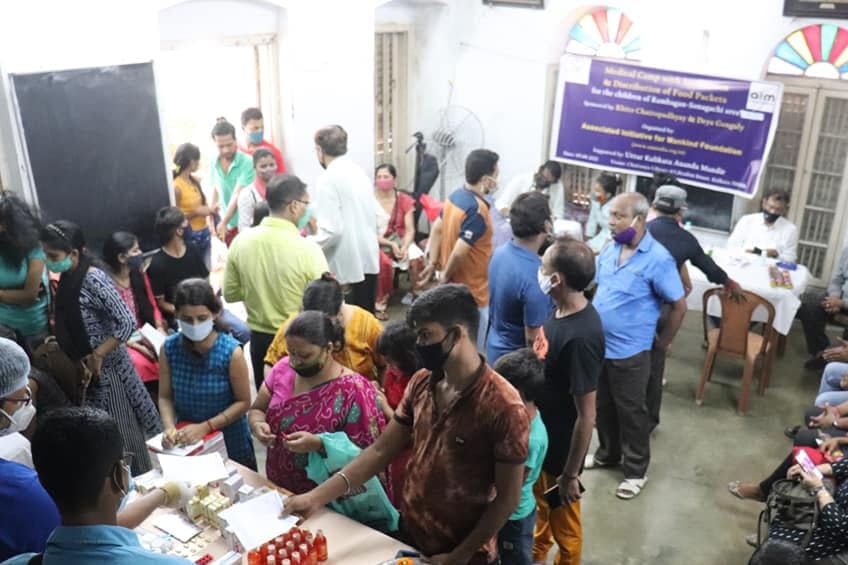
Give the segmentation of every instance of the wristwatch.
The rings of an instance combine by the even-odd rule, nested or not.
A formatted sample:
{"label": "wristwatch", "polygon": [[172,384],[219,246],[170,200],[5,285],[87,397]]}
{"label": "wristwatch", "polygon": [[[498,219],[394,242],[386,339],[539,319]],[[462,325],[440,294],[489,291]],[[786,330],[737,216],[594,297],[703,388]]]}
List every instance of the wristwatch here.
{"label": "wristwatch", "polygon": [[809,491],[812,496],[817,496],[819,492],[824,491],[825,489],[824,485],[820,485],[815,487]]}

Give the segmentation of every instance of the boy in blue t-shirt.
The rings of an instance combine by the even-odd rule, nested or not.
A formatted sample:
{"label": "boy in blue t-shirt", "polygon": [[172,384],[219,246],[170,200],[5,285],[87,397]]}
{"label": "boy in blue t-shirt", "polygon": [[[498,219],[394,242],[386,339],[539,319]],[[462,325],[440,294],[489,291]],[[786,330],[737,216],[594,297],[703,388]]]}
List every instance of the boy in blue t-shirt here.
{"label": "boy in blue t-shirt", "polygon": [[532,565],[533,536],[536,519],[536,502],[532,487],[539,477],[548,448],[548,434],[535,403],[537,397],[544,385],[544,364],[530,348],[524,348],[500,357],[494,366],[494,370],[511,383],[520,393],[531,422],[528,455],[525,465],[525,478],[522,488],[521,497],[518,507],[498,534],[498,548],[502,565]]}

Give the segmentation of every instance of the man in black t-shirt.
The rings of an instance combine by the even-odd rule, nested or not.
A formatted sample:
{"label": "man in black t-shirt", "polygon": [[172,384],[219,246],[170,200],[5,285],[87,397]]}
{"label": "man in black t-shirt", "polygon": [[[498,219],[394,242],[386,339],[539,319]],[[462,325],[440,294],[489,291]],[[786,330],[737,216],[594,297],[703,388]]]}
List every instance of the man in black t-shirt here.
{"label": "man in black t-shirt", "polygon": [[[555,314],[545,322],[535,341],[534,350],[545,362],[545,392],[537,402],[549,436],[549,446],[542,473],[534,488],[538,506],[533,555],[533,562],[544,562],[554,540],[558,544],[559,554],[554,562],[566,565],[577,565],[581,562],[582,532],[580,513],[581,486],[579,477],[590,443],[595,421],[596,391],[605,353],[605,342],[601,319],[582,291],[595,277],[595,259],[593,251],[585,243],[572,239],[558,241],[545,252],[538,278],[542,291],[548,293],[556,304]],[[558,484],[562,505],[551,511],[543,493]]]}
{"label": "man in black t-shirt", "polygon": [[[184,235],[188,222],[183,212],[177,207],[164,207],[157,212],[155,223],[155,231],[162,247],[152,258],[147,273],[158,307],[172,329],[176,329],[174,294],[179,283],[190,278],[208,279],[210,273],[205,264],[203,257],[192,248],[185,244]],[[227,310],[222,310],[220,321],[242,345],[250,341],[250,329],[244,322]]]}

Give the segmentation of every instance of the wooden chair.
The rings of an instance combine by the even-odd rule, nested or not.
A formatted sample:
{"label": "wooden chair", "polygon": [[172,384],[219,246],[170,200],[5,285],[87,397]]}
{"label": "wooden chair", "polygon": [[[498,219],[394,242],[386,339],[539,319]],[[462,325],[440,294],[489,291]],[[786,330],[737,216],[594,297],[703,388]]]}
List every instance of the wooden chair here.
{"label": "wooden chair", "polygon": [[[722,288],[713,288],[703,294],[703,323],[708,346],[704,366],[696,396],[696,405],[702,405],[706,383],[710,380],[715,359],[719,353],[744,360],[744,369],[737,411],[742,415],[747,409],[749,392],[757,362],[760,362],[759,386],[758,391],[761,396],[770,380],[776,343],[773,325],[775,314],[774,306],[764,298],[750,291],[744,291],[745,301],[735,302]],[[707,308],[709,299],[714,296],[719,296],[722,312],[720,328],[708,329],[708,319]],[[764,325],[762,335],[750,331],[753,312],[761,305],[767,310],[768,317]]]}

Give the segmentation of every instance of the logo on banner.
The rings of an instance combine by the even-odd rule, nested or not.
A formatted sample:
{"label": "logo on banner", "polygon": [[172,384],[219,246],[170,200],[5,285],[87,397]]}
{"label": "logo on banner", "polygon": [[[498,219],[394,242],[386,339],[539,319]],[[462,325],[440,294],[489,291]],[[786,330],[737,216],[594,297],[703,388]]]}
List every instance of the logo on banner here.
{"label": "logo on banner", "polygon": [[747,110],[759,111],[763,112],[774,113],[776,109],[776,105],[779,98],[779,93],[780,87],[774,84],[759,82],[752,82],[749,89],[746,105]]}

